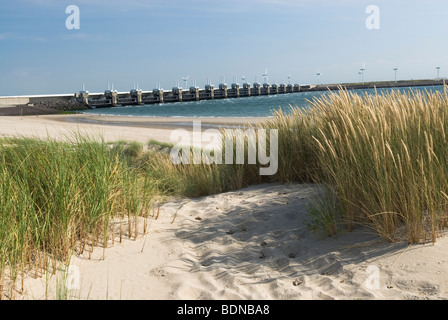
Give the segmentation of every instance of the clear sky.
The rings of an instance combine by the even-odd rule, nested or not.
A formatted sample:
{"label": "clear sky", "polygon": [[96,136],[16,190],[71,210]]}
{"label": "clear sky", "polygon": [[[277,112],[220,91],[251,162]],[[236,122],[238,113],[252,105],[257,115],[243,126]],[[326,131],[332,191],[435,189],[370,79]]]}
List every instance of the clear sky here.
{"label": "clear sky", "polygon": [[[137,82],[142,90],[152,90],[158,81],[163,89],[171,89],[178,80],[184,88],[183,77],[189,75],[188,87],[195,81],[202,88],[209,77],[216,86],[224,76],[229,85],[236,78],[240,84],[243,75],[251,82],[263,82],[263,74],[267,67],[270,83],[288,82],[288,73],[293,83],[316,84],[319,69],[321,83],[358,82],[360,68],[365,64],[364,81],[394,80],[393,68],[398,67],[397,80],[435,78],[437,74],[435,67],[440,66],[440,77],[448,76],[448,0],[239,0],[126,0],[0,0],[0,95],[13,95],[59,93],[73,93],[81,89],[83,82],[89,92],[103,92],[111,82],[118,91],[129,91]],[[65,11],[68,5],[76,5],[80,11],[80,29],[67,29],[66,21],[69,16]],[[379,29],[367,29],[366,20],[372,15],[365,13],[368,5],[376,5],[380,11]]]}

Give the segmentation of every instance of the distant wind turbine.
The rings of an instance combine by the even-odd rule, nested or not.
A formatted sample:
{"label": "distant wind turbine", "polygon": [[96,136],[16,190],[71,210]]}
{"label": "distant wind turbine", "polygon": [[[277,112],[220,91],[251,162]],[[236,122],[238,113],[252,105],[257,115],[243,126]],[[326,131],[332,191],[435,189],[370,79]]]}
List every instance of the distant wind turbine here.
{"label": "distant wind turbine", "polygon": [[189,75],[181,79],[185,82],[185,88],[188,88],[188,83]]}
{"label": "distant wind turbine", "polygon": [[317,75],[318,83],[316,84],[320,85],[320,80],[321,72],[318,70],[317,74],[315,75]]}
{"label": "distant wind turbine", "polygon": [[288,84],[291,84],[291,80],[290,82],[291,78],[291,74],[289,74],[287,78],[288,78]]}
{"label": "distant wind turbine", "polygon": [[268,81],[268,72],[266,67],[265,73],[262,75],[265,81],[266,84]]}

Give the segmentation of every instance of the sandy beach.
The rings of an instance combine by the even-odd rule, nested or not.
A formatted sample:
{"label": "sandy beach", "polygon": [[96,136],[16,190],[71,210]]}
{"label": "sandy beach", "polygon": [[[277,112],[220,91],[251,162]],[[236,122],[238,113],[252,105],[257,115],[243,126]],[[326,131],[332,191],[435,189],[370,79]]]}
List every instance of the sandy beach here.
{"label": "sandy beach", "polygon": [[[342,234],[335,238],[321,237],[311,232],[304,223],[308,219],[307,206],[320,192],[316,185],[298,185],[265,184],[227,193],[196,199],[183,199],[167,203],[161,209],[158,219],[151,219],[148,235],[139,237],[136,241],[126,240],[107,249],[103,260],[103,250],[97,247],[90,259],[87,253],[82,256],[72,256],[70,277],[79,279],[79,287],[69,291],[69,297],[76,299],[95,299],[216,300],[243,300],[342,299],[346,300],[397,299],[448,299],[448,238],[441,239],[434,245],[430,244],[409,246],[405,243],[390,243],[379,238],[367,229],[360,228],[353,232]],[[47,294],[44,279],[28,279],[25,283],[26,299],[41,299],[54,297],[57,277],[50,278]]]}
{"label": "sandy beach", "polygon": [[[448,299],[448,237],[442,237],[434,244],[409,245],[405,242],[390,243],[380,238],[370,230],[363,228],[341,234],[334,238],[322,237],[310,231],[306,224],[309,219],[308,206],[320,193],[318,185],[296,184],[264,184],[226,193],[196,199],[184,198],[164,203],[158,216],[149,219],[149,229],[146,235],[141,234],[135,241],[127,239],[109,246],[103,253],[103,248],[96,248],[91,256],[86,253],[82,256],[74,255],[70,264],[75,272],[70,277],[78,284],[68,290],[69,299],[223,299],[273,299],[277,300],[302,299]],[[129,119],[129,117],[110,117],[83,115],[44,115],[46,116],[0,117],[0,135],[63,139],[76,132],[103,136],[107,142],[122,139],[146,142],[151,139],[169,142],[171,129],[199,119],[147,118]],[[24,281],[25,293],[23,299],[55,299],[57,283],[62,281],[57,276],[51,276],[34,279],[31,275]],[[229,119],[201,118],[202,122],[214,125],[237,125],[259,122],[259,118]]]}
{"label": "sandy beach", "polygon": [[139,141],[137,142],[145,143],[152,139],[164,142],[170,142],[170,135],[173,130],[178,128],[191,129],[194,121],[201,121],[203,129],[210,128],[217,128],[221,126],[240,126],[248,124],[256,124],[265,118],[183,118],[161,117],[153,118],[145,117],[103,116],[83,114],[70,114],[68,115],[49,115],[27,116],[4,116],[0,117],[0,136],[18,136],[44,138],[50,137],[54,139],[72,139],[74,133],[80,133],[97,139],[101,137],[107,142],[122,140]]}

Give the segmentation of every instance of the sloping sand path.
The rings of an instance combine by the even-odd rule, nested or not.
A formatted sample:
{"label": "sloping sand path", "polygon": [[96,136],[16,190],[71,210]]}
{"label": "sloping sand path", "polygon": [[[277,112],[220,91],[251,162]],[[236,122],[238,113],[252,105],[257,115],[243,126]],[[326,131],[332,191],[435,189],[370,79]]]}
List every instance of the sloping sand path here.
{"label": "sloping sand path", "polygon": [[[98,249],[92,258],[76,256],[72,258],[71,265],[79,268],[80,290],[71,290],[68,294],[73,298],[92,299],[283,299],[448,299],[448,238],[442,238],[434,245],[430,244],[409,246],[405,243],[388,243],[365,229],[360,229],[340,235],[336,238],[322,238],[309,231],[305,224],[309,218],[307,206],[320,192],[316,185],[296,184],[291,185],[265,184],[227,193],[196,199],[182,199],[164,204],[157,220],[152,220],[148,234],[134,241],[126,240],[106,250],[106,258],[102,260],[102,249]],[[40,299],[45,298],[45,285],[42,279],[27,279],[26,284],[26,298]],[[50,284],[48,296],[54,295],[54,288]]]}

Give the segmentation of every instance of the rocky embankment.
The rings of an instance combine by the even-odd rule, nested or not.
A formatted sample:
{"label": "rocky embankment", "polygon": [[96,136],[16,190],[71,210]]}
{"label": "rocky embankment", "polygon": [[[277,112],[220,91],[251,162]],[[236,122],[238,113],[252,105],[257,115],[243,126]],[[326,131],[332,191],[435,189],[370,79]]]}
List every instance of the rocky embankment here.
{"label": "rocky embankment", "polygon": [[26,105],[11,106],[5,107],[0,108],[0,116],[15,116],[38,115],[57,114],[63,112],[73,112],[88,109],[85,105],[74,100],[54,100],[52,101],[42,101],[36,102],[32,104]]}
{"label": "rocky embankment", "polygon": [[88,109],[88,107],[82,103],[79,102],[75,100],[54,100],[52,101],[45,101],[35,102],[33,105],[34,107],[44,109],[54,109],[60,111],[72,111],[83,110]]}

